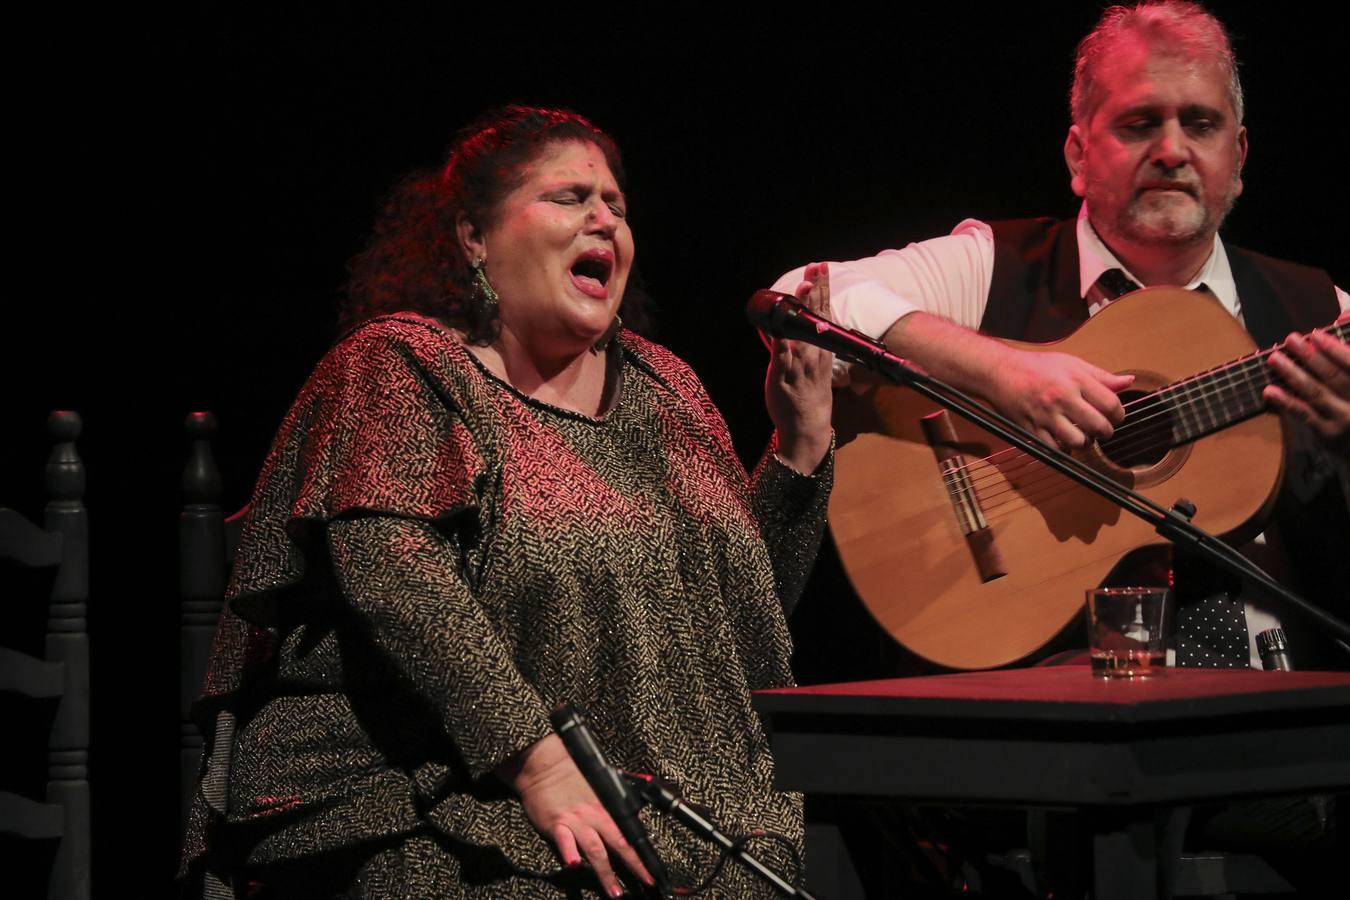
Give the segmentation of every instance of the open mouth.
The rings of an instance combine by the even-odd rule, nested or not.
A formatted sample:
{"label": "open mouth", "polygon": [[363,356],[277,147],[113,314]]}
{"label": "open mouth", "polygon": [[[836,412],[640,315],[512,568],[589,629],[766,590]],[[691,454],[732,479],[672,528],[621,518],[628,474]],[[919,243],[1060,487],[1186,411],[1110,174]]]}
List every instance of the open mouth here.
{"label": "open mouth", "polygon": [[581,290],[592,297],[603,298],[608,297],[607,286],[614,268],[614,253],[606,248],[597,248],[583,253],[575,260],[569,270],[572,281]]}

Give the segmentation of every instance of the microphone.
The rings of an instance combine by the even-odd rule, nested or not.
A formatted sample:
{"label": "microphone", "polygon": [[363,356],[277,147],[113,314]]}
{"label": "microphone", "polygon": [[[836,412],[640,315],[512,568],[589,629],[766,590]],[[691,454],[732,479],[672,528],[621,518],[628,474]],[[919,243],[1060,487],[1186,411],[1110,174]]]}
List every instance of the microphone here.
{"label": "microphone", "polygon": [[582,715],[569,703],[554,709],[550,716],[551,724],[562,740],[569,754],[626,840],[634,849],[662,893],[670,893],[669,877],[662,862],[652,846],[638,815],[643,802],[630,788],[621,773],[607,763]]}
{"label": "microphone", "polygon": [[881,364],[881,357],[889,356],[884,344],[856,331],[846,329],[813,312],[790,295],[767,289],[756,291],[747,305],[747,316],[752,324],[775,337],[799,340],[825,349],[844,359],[877,369]]}
{"label": "microphone", "polygon": [[1285,635],[1281,628],[1275,627],[1258,633],[1255,640],[1263,670],[1294,671],[1288,652],[1288,647]]}

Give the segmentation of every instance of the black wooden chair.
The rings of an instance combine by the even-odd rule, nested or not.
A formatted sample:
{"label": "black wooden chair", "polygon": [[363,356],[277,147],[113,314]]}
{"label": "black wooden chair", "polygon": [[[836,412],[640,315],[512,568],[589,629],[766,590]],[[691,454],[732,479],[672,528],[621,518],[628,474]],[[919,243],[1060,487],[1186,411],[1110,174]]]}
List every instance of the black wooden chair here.
{"label": "black wooden chair", "polygon": [[[11,647],[0,648],[0,692],[25,703],[55,704],[46,739],[46,799],[39,801],[17,791],[0,791],[0,833],[19,842],[55,842],[46,895],[53,900],[86,900],[90,897],[90,786],[88,777],[90,733],[89,643],[86,615],[89,596],[88,515],[84,506],[85,470],[74,444],[81,431],[81,418],[72,411],[56,411],[48,418],[47,431],[54,444],[46,468],[45,486],[48,499],[41,528],[11,508],[0,508],[0,558],[24,568],[53,570],[48,598],[4,596],[6,617],[19,617],[21,603],[47,604],[45,645],[41,658]],[[12,760],[26,752],[22,740],[6,733],[7,756]],[[1,628],[8,642],[22,640],[22,635]]]}
{"label": "black wooden chair", "polygon": [[179,526],[180,594],[180,825],[184,823],[198,775],[203,746],[202,735],[187,713],[202,691],[211,645],[223,601],[229,567],[234,558],[247,507],[226,518],[221,507],[222,483],[211,445],[217,430],[216,416],[209,412],[192,412],[184,424],[191,444],[182,479],[183,504]]}

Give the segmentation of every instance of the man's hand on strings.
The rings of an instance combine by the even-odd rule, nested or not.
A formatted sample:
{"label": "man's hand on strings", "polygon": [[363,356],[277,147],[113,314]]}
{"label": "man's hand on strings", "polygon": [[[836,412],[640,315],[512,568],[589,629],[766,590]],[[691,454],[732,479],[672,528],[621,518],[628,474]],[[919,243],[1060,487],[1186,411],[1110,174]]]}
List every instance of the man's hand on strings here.
{"label": "man's hand on strings", "polygon": [[[1273,407],[1305,422],[1340,455],[1350,457],[1350,349],[1344,341],[1333,336],[1326,330],[1317,330],[1308,335],[1290,334],[1281,349],[1271,353],[1267,360],[1280,381],[1265,388],[1264,397]],[[1350,322],[1350,311],[1337,319],[1337,324]]]}
{"label": "man's hand on strings", "polygon": [[980,389],[1000,411],[1030,430],[1046,442],[1068,448],[1076,448],[1110,436],[1125,414],[1117,393],[1133,383],[1133,376],[1113,374],[1072,355],[1055,352],[1037,352],[1005,348],[988,386]]}

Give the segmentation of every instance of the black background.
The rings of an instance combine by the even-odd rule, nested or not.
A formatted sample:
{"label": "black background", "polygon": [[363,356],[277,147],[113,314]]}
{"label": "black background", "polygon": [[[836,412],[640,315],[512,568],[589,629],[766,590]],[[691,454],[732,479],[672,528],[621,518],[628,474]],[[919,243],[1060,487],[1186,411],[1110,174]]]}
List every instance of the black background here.
{"label": "black background", "polygon": [[[401,172],[438,161],[450,133],[485,108],[509,101],[574,107],[611,132],[625,152],[638,265],[659,306],[659,339],[694,366],[728,419],[743,459],[753,462],[769,433],[760,388],[766,356],[741,313],[750,292],[807,260],[851,258],[949,231],[961,218],[1075,213],[1061,156],[1073,44],[1097,17],[1097,4],[936,4],[881,18],[855,18],[830,5],[810,16],[777,8],[651,9],[646,18],[580,6],[539,18],[524,9],[489,12],[441,5],[426,14],[398,6],[343,14],[316,4],[286,12],[210,3],[91,36],[79,86],[14,100],[24,134],[11,175],[13,291],[4,349],[0,498],[32,515],[40,514],[44,416],[53,407],[77,408],[84,417],[94,564],[90,614],[95,700],[93,751],[96,886],[139,884],[150,894],[166,887],[177,853],[176,489],[186,447],[180,424],[189,409],[214,409],[221,422],[218,452],[231,509],[243,504],[274,429],[307,373],[330,343],[347,259],[362,245],[378,200]],[[1338,284],[1350,283],[1338,214],[1345,205],[1347,78],[1338,59],[1348,41],[1344,12],[1302,16],[1298,4],[1212,3],[1234,34],[1246,86],[1251,149],[1243,194],[1224,234],[1262,252],[1328,267]],[[798,671],[805,681],[887,674],[887,641],[870,629],[827,552],[800,614]],[[46,82],[80,53],[40,28],[25,38],[48,59],[22,83]]]}

